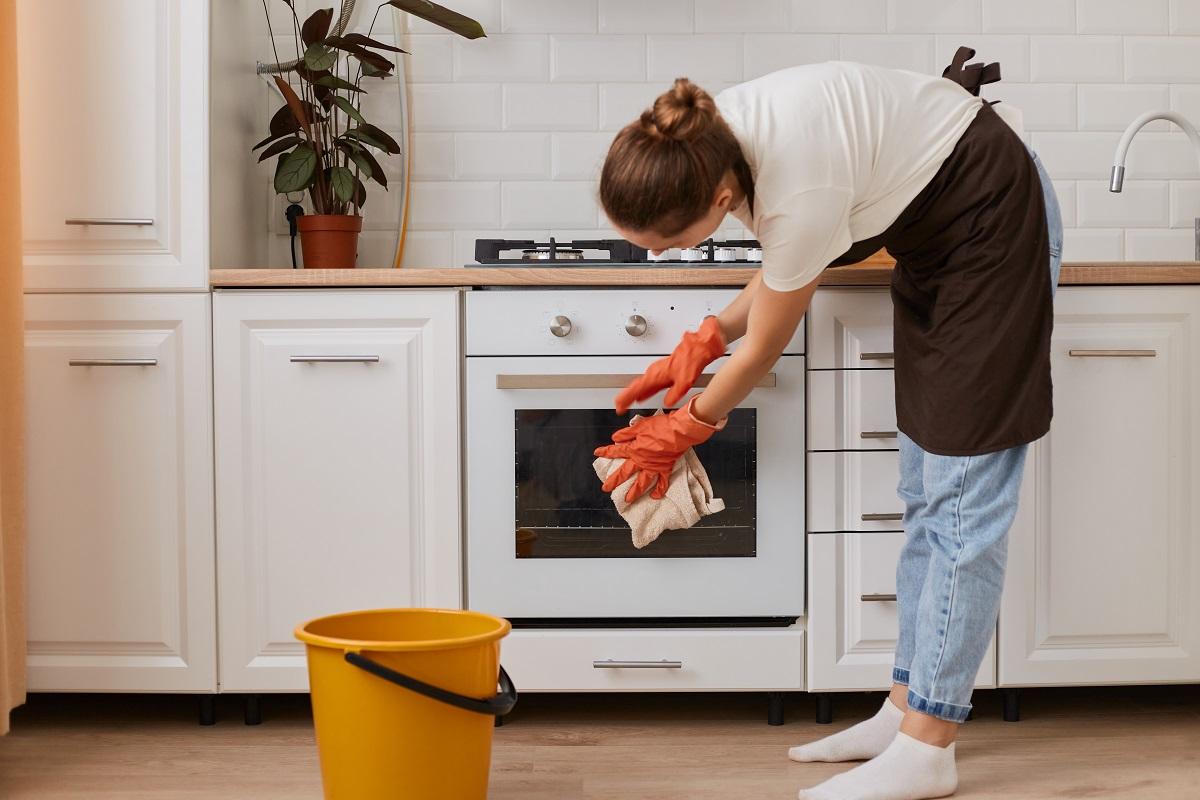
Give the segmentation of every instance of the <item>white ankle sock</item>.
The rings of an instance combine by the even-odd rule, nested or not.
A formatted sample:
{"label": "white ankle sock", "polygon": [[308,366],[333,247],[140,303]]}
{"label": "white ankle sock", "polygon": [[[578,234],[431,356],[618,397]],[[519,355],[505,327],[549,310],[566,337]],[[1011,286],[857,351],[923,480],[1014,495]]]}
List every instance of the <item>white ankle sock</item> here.
{"label": "white ankle sock", "polygon": [[886,697],[881,708],[873,717],[844,730],[808,744],[791,748],[788,753],[790,760],[802,762],[832,762],[871,759],[881,754],[891,743],[899,729],[905,713]]}
{"label": "white ankle sock", "polygon": [[868,762],[836,776],[815,787],[799,792],[800,800],[926,800],[952,795],[957,787],[954,742],[944,749],[922,742],[899,731],[892,742],[882,754]]}

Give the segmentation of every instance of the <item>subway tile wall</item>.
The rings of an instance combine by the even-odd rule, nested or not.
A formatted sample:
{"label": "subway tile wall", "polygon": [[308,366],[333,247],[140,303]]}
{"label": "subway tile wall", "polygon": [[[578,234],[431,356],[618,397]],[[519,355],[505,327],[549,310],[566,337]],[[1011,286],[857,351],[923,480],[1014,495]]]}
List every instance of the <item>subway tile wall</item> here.
{"label": "subway tile wall", "polygon": [[[490,35],[486,40],[465,41],[418,20],[403,21],[395,32],[385,12],[379,34],[400,39],[408,51],[413,123],[411,204],[404,264],[455,267],[471,261],[476,237],[610,236],[596,199],[596,176],[612,134],[637,114],[677,75],[687,75],[713,92],[788,65],[842,58],[937,74],[959,44],[974,46],[982,59],[1001,61],[1005,79],[983,93],[1023,109],[1028,137],[1055,179],[1067,228],[1064,257],[1069,261],[1178,260],[1193,258],[1193,222],[1200,213],[1200,168],[1187,137],[1166,123],[1153,123],[1134,141],[1123,194],[1107,192],[1108,170],[1120,132],[1142,110],[1172,108],[1200,123],[1200,0],[714,0],[447,0],[446,5],[481,20]],[[394,251],[398,195],[374,190],[367,206],[360,263],[365,267],[389,265]],[[270,170],[261,171],[273,237],[272,263],[288,264],[286,229],[279,216],[284,204],[270,192]],[[398,128],[396,86],[384,83],[367,100],[366,110],[383,128]],[[263,119],[278,104],[263,85]],[[327,0],[295,0],[310,9],[332,4]],[[733,221],[724,234],[743,235]]]}

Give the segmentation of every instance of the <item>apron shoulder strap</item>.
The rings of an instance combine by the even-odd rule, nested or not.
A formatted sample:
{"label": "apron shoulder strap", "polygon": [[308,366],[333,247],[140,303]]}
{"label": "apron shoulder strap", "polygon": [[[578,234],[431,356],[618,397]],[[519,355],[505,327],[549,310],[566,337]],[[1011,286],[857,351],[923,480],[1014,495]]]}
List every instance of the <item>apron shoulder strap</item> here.
{"label": "apron shoulder strap", "polygon": [[994,62],[986,64],[980,62],[969,64],[965,63],[976,55],[976,51],[970,47],[960,46],[957,50],[950,64],[943,71],[942,76],[957,83],[973,95],[979,97],[981,85],[998,82],[1001,78],[1001,72],[999,63]]}

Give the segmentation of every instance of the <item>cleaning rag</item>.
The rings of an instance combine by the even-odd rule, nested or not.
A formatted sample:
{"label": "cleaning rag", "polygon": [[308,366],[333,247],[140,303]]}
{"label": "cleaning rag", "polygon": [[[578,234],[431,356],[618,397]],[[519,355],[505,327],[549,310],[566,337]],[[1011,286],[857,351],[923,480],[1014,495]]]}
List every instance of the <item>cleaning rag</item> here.
{"label": "cleaning rag", "polygon": [[[689,448],[676,462],[670,475],[668,487],[664,499],[655,500],[647,492],[630,504],[624,500],[627,489],[637,476],[631,477],[610,493],[615,507],[631,528],[633,545],[640,549],[655,541],[664,530],[680,530],[692,527],[703,517],[725,509],[723,500],[714,497],[711,482],[693,449]],[[592,464],[601,482],[621,466],[624,460],[599,457]]]}

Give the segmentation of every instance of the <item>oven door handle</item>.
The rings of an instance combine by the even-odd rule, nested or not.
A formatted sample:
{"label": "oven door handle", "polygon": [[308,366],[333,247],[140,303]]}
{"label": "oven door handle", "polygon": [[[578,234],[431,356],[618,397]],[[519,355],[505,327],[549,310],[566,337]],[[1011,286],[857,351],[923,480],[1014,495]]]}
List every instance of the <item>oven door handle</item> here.
{"label": "oven door handle", "polygon": [[[603,389],[622,389],[642,374],[585,374],[560,373],[556,374],[496,374],[496,388],[510,390]],[[775,372],[770,372],[761,378],[754,388],[777,388],[777,376]],[[706,373],[699,376],[693,386],[699,389],[708,386],[714,375]]]}

